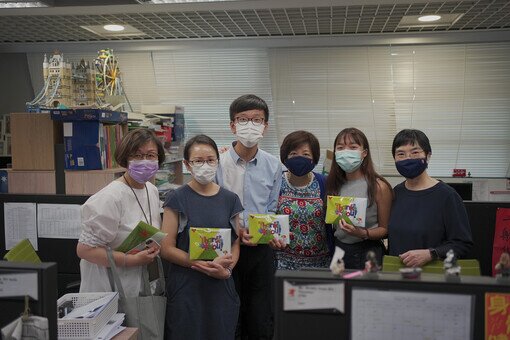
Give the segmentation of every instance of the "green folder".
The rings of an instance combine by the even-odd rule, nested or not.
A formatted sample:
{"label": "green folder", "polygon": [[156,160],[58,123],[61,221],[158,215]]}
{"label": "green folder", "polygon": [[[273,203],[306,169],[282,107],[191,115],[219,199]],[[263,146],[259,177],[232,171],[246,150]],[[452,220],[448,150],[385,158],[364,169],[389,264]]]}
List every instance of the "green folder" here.
{"label": "green folder", "polygon": [[142,221],[140,221],[137,225],[131,232],[119,247],[114,250],[126,253],[139,245],[143,242],[150,238],[159,243],[160,245],[161,241],[167,234],[162,232],[158,229]]}
{"label": "green folder", "polygon": [[24,239],[12,248],[9,252],[4,255],[4,259],[8,261],[15,262],[41,263],[41,261],[32,245],[28,239]]}
{"label": "green folder", "polygon": [[[474,276],[481,276],[479,262],[475,259],[461,259],[457,260],[457,264],[461,267],[461,275]],[[398,256],[393,256],[385,255],[383,258],[383,265],[382,270],[386,272],[398,272],[400,268],[404,268],[404,265]],[[428,263],[422,267],[422,273],[433,273],[440,274],[444,273],[443,262],[442,260],[435,260]]]}

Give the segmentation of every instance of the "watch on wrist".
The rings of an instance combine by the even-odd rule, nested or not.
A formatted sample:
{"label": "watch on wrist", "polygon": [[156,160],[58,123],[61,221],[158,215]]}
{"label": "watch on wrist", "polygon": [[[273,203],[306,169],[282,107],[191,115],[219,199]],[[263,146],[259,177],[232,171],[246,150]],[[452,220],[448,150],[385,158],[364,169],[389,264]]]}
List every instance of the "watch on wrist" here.
{"label": "watch on wrist", "polygon": [[436,249],[434,248],[429,248],[429,250],[431,257],[432,260],[437,260],[439,257]]}

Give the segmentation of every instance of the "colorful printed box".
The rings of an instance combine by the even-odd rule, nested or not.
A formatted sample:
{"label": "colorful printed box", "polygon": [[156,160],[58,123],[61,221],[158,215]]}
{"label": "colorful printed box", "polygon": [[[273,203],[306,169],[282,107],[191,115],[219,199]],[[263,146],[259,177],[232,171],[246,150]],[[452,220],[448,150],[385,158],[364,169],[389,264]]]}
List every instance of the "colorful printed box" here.
{"label": "colorful printed box", "polygon": [[325,223],[337,224],[342,219],[349,224],[359,227],[365,227],[365,223],[367,203],[367,198],[348,197],[338,196],[327,196],[327,206]]}
{"label": "colorful printed box", "polygon": [[228,228],[202,228],[190,227],[189,234],[189,250],[190,260],[212,260],[217,257],[231,253],[231,235],[232,229]]}
{"label": "colorful printed box", "polygon": [[267,244],[270,240],[275,239],[289,243],[289,215],[261,214],[249,214],[248,221],[249,233],[252,237],[251,242],[258,244]]}

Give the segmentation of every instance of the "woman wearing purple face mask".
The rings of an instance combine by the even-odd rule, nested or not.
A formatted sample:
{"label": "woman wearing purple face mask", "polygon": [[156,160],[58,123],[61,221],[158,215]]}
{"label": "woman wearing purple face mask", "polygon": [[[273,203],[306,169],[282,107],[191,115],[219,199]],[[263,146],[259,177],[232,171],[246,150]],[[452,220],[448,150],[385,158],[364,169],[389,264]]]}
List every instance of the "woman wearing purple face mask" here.
{"label": "woman wearing purple face mask", "polygon": [[451,248],[457,257],[466,257],[473,245],[468,218],[462,199],[451,187],[429,176],[426,170],[432,154],[430,143],[428,137],[420,130],[406,129],[399,132],[393,139],[392,152],[397,170],[406,180],[394,188],[395,198],[392,207],[389,224],[389,255],[400,256],[403,263],[409,267],[420,267],[432,260],[443,259]]}
{"label": "woman wearing purple face mask", "polygon": [[[158,190],[150,181],[154,176],[165,156],[162,144],[152,131],[142,128],[130,131],[122,140],[115,152],[115,158],[118,164],[127,169],[123,176],[113,181],[104,188],[89,198],[82,207],[82,232],[77,247],[77,254],[82,259],[80,264],[81,276],[80,292],[102,292],[111,291],[107,270],[108,263],[106,248],[116,249],[141,220],[157,228],[161,226],[160,206]],[[142,266],[152,262],[159,253],[159,247],[152,246],[147,249],[136,254],[127,254],[120,252],[112,251],[126,296],[138,296],[140,291],[141,271]]]}
{"label": "woman wearing purple face mask", "polygon": [[270,246],[276,250],[281,250],[276,253],[277,269],[296,270],[303,268],[327,268],[330,264],[333,247],[333,234],[331,228],[328,229],[324,222],[324,213],[325,180],[323,176],[312,171],[317,164],[320,156],[320,148],[319,141],[312,133],[305,131],[295,131],[286,136],[280,148],[280,158],[288,170],[282,174],[282,182],[276,213],[289,215],[290,240],[289,244],[274,240],[270,241]]}

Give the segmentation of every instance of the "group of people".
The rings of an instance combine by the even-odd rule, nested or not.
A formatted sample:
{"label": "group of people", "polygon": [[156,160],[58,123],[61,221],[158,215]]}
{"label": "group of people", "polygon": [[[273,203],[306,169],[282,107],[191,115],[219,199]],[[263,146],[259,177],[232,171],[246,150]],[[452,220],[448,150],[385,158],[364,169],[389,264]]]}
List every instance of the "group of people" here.
{"label": "group of people", "polygon": [[[164,149],[153,133],[146,129],[136,129],[127,134],[114,153],[117,163],[127,169],[125,174],[91,197],[82,207],[83,230],[76,249],[81,261],[81,292],[109,291],[107,248],[116,249],[141,219],[167,233],[159,248],[153,247],[133,255],[112,251],[127,295],[136,296],[140,290],[141,266],[151,263],[158,254],[168,263],[165,339],[273,339],[273,277],[276,269],[324,268],[329,265],[336,244],[345,251],[344,261],[346,269],[363,269],[368,251],[375,253],[380,264],[384,253],[399,256],[406,266],[419,267],[434,259],[444,258],[451,248],[458,257],[465,257],[473,246],[467,214],[461,199],[453,189],[428,175],[427,168],[432,152],[428,137],[419,130],[402,130],[394,138],[392,152],[397,170],[406,180],[394,188],[374,170],[368,139],[363,132],[355,128],[343,129],[334,140],[335,159],[327,177],[313,171],[319,160],[320,148],[317,138],[308,131],[295,131],[286,136],[280,148],[280,160],[257,147],[268,127],[269,111],[266,102],[255,95],[244,95],[233,101],[230,107],[230,129],[237,139],[221,155],[214,140],[205,135],[197,135],[188,140],[184,149],[184,164],[192,176],[190,182],[167,195],[162,219],[159,210],[158,191],[150,181],[164,159]],[[211,261],[189,260],[189,227],[225,228],[231,230],[231,252]],[[252,213],[272,213],[289,215],[290,238],[288,243],[273,240],[268,245],[254,244],[248,230],[248,215]],[[326,195],[367,197],[366,227],[356,227],[341,219],[336,225],[324,224]],[[381,241],[388,237],[388,250]]]}

